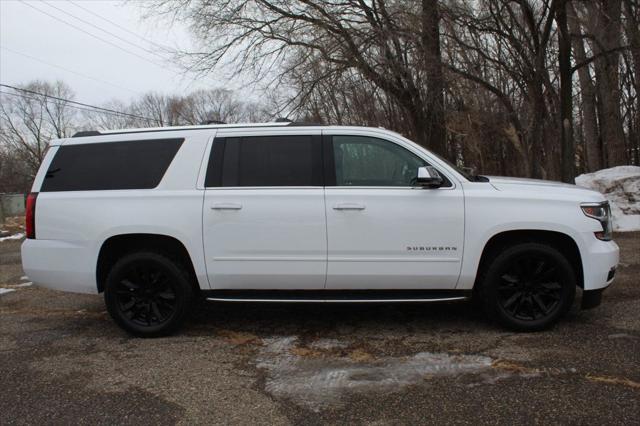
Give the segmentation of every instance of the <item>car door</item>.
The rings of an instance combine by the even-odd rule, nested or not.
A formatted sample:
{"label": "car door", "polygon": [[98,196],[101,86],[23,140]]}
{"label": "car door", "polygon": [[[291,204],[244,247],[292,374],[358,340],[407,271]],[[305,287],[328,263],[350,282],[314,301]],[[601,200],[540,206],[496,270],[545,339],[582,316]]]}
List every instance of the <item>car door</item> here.
{"label": "car door", "polygon": [[460,272],[463,249],[464,217],[464,204],[461,186],[451,177],[439,170],[446,180],[442,188],[428,189],[414,186],[418,167],[429,164],[424,155],[408,144],[367,135],[345,135],[336,130],[324,132],[327,185],[325,191],[327,220],[328,264],[326,289],[454,289]]}
{"label": "car door", "polygon": [[206,179],[203,212],[203,237],[208,275],[212,289],[322,289],[325,283],[326,271],[326,223],[324,201],[321,140],[319,131],[303,131],[293,134],[285,132],[275,133],[265,130],[256,135],[255,131],[247,134],[219,131],[213,143]]}

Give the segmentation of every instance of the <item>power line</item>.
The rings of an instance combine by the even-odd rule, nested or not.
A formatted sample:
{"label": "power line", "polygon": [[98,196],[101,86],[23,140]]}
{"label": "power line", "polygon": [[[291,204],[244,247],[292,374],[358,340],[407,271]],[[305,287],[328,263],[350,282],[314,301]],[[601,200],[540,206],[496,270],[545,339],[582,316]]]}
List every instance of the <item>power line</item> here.
{"label": "power line", "polygon": [[[115,116],[121,116],[126,113],[113,113],[104,111],[100,111],[92,108],[86,108],[73,105],[66,105],[66,107],[89,112],[96,113],[105,114]],[[44,100],[18,93],[13,93],[0,91],[0,95],[5,95],[17,97],[40,102],[38,101]],[[46,102],[48,101],[45,96],[44,101]]]}
{"label": "power line", "polygon": [[51,18],[61,22],[81,32],[99,40],[110,45],[128,53],[136,57],[145,61],[153,64],[161,68],[165,69],[164,66],[156,62],[141,56],[135,52],[118,45],[110,41],[106,40],[79,27],[60,18],[38,8],[33,5],[22,0],[18,0],[23,4]]}
{"label": "power line", "polygon": [[157,56],[163,60],[167,60],[163,56],[158,53],[141,46],[126,39],[93,23],[87,21],[83,19],[72,13],[58,7],[46,1],[43,1],[42,4],[44,4],[59,11],[60,12],[101,31],[126,43],[134,47],[142,50],[153,55]]}
{"label": "power line", "polygon": [[67,68],[54,64],[47,62],[43,60],[21,52],[19,52],[1,45],[0,44],[0,49],[6,50],[10,52],[30,59],[44,64],[49,66],[63,70],[77,75],[86,78],[121,89],[137,94],[141,94],[140,92],[103,80],[89,76]]}
{"label": "power line", "polygon": [[148,43],[153,45],[166,51],[171,50],[169,47],[163,45],[148,39],[132,31],[121,25],[102,16],[72,0],[68,0],[68,2],[85,11],[105,21],[126,32]]}
{"label": "power line", "polygon": [[110,109],[88,104],[75,101],[38,92],[9,85],[4,84],[0,83],[0,87],[6,87],[15,90],[31,94],[33,94],[49,98],[82,106],[91,108],[102,111],[119,114],[130,117],[140,119],[152,121],[157,122],[157,120],[149,118]]}

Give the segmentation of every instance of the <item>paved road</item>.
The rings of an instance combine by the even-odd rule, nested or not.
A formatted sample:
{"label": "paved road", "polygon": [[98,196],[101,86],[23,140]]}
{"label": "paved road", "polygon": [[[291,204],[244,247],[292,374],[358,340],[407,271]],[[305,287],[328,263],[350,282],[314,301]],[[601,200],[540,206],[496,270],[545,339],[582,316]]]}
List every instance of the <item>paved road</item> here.
{"label": "paved road", "polygon": [[[531,334],[510,334],[488,323],[467,304],[361,306],[206,304],[178,336],[152,340],[134,339],[121,332],[107,316],[101,297],[65,294],[32,287],[13,287],[16,291],[0,295],[0,424],[185,424],[446,423],[602,424],[611,423],[637,424],[640,411],[640,233],[616,236],[623,250],[617,283],[605,294],[603,307],[590,311],[573,310],[565,320],[551,331]],[[0,288],[20,284],[19,242],[4,242],[0,244]]]}

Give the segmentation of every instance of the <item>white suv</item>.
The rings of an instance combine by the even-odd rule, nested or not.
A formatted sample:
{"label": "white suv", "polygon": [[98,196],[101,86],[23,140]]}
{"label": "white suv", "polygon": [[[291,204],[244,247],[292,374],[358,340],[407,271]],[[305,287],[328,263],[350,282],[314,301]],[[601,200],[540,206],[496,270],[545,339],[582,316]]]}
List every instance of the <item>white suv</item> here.
{"label": "white suv", "polygon": [[33,282],[46,287],[73,292],[103,293],[110,316],[124,329],[138,336],[156,336],[172,332],[184,321],[196,297],[222,301],[357,302],[426,302],[475,298],[494,320],[517,330],[537,330],[550,326],[571,307],[577,286],[582,289],[582,308],[599,305],[602,291],[612,282],[620,251],[611,238],[611,218],[608,204],[600,193],[556,182],[471,176],[396,133],[376,128],[298,125],[292,122],[248,125],[221,125],[81,133],[67,139],[53,141],[38,173],[27,203],[27,238],[22,247],[23,268]]}

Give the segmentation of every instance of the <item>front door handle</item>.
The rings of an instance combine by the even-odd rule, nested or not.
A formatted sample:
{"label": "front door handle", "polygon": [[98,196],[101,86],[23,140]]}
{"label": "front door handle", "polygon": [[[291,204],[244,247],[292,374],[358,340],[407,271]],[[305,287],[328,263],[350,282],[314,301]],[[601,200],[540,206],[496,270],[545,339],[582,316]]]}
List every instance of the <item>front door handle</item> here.
{"label": "front door handle", "polygon": [[365,205],[357,203],[338,203],[333,206],[334,211],[335,210],[363,210],[365,209]]}
{"label": "front door handle", "polygon": [[211,206],[212,211],[213,210],[238,210],[242,209],[242,205],[238,203],[218,203]]}

